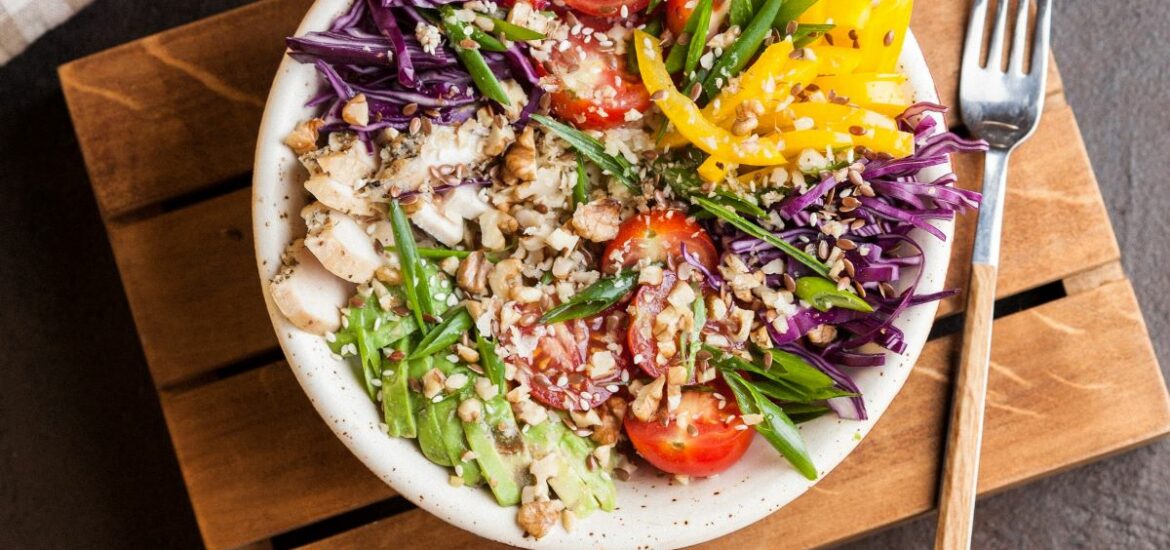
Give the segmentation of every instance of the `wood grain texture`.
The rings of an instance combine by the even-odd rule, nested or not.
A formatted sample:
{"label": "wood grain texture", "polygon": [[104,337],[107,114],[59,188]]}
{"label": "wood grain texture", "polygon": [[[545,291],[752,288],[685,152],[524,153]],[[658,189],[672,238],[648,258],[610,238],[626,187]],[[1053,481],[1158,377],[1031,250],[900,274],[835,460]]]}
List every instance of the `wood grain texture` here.
{"label": "wood grain texture", "polygon": [[261,112],[284,47],[283,39],[302,18],[310,0],[266,0],[93,55],[62,66],[59,74],[99,206],[106,217],[115,216],[247,173],[251,166]]}
{"label": "wood grain texture", "polygon": [[[1123,451],[1170,432],[1170,404],[1129,282],[1120,281],[997,320],[989,386],[984,455],[980,467],[979,494],[983,495]],[[944,433],[944,407],[949,392],[950,366],[959,343],[954,337],[929,342],[902,392],[867,437],[843,463],[798,500],[754,525],[701,546],[714,549],[796,549],[822,546],[851,539],[881,527],[927,513],[934,507]],[[469,533],[463,532],[418,509],[337,535],[312,546],[316,549],[353,549],[383,546],[391,540],[398,550],[494,547]],[[1108,359],[1112,368],[1102,369],[1086,356]],[[1079,402],[1078,410],[1093,411],[1091,415],[1072,414],[1068,402]],[[1120,389],[1127,391],[1125,399],[1117,399]]]}
{"label": "wood grain texture", "polygon": [[[1019,147],[1009,162],[997,297],[1010,296],[1100,265],[1118,261],[1120,253],[1098,185],[1089,162],[1074,114],[1063,95],[1048,98],[1037,132]],[[963,215],[957,221],[946,287],[965,290],[976,219],[976,215]],[[961,187],[978,190],[982,177],[982,157],[978,155],[951,156]],[[961,310],[966,298],[961,294],[940,303],[939,314],[946,314]]]}
{"label": "wood grain texture", "polygon": [[972,266],[968,289],[968,296],[962,340],[955,377],[939,497],[939,517],[935,546],[936,550],[962,550],[970,548],[973,525],[978,472],[984,421],[984,412],[989,372],[997,269],[995,265],[977,264]]}
{"label": "wood grain texture", "polygon": [[161,402],[204,541],[209,548],[232,548],[264,539],[281,532],[393,496],[394,492],[361,464],[322,422],[285,363],[276,363],[191,390],[161,393]]}
{"label": "wood grain texture", "polygon": [[109,225],[108,231],[145,353],[156,385],[165,387],[272,349],[278,344],[265,308],[256,271],[250,216],[250,189],[245,189],[173,212],[133,223]]}

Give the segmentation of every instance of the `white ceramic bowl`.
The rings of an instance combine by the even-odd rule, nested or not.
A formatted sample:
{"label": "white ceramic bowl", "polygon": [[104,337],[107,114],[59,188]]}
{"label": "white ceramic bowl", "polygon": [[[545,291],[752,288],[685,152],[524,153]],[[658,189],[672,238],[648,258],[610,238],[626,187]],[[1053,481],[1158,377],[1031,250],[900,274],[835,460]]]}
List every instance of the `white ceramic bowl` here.
{"label": "white ceramic bowl", "polygon": [[[696,544],[740,529],[783,507],[812,486],[763,441],[757,440],[740,463],[721,475],[682,486],[670,485],[649,467],[641,468],[629,482],[619,484],[618,509],[611,513],[596,512],[570,533],[558,528],[539,542],[525,537],[515,521],[516,509],[499,507],[486,490],[451,487],[447,470],[424,459],[414,441],[388,438],[379,428],[379,412],[368,398],[348,364],[333,359],[322,338],[293,327],[272,304],[267,283],[279,268],[282,250],[305,231],[298,214],[307,199],[302,184],[306,175],[292,152],[281,142],[295,124],[316,114],[303,106],[321,85],[312,65],[302,65],[286,57],[280,66],[270,93],[259,134],[254,172],[253,223],[259,273],[272,322],[291,368],[320,415],[346,446],[378,476],[411,502],[452,524],[487,538],[522,547],[666,548]],[[906,333],[907,352],[902,355],[889,354],[887,367],[852,370],[851,374],[862,390],[870,418],[866,421],[844,421],[830,415],[799,426],[822,479],[860,443],[906,381],[930,330],[937,305],[933,303],[909,309],[895,324]],[[941,291],[949,257],[950,241],[942,242],[920,231],[914,236],[924,249],[926,258],[919,293]],[[900,61],[918,100],[937,102],[937,94],[917,42],[909,36]],[[296,34],[323,29],[349,5],[349,0],[318,0],[309,10]],[[931,178],[949,171],[949,166],[939,166],[922,175]],[[937,223],[938,227],[950,237],[952,223]]]}

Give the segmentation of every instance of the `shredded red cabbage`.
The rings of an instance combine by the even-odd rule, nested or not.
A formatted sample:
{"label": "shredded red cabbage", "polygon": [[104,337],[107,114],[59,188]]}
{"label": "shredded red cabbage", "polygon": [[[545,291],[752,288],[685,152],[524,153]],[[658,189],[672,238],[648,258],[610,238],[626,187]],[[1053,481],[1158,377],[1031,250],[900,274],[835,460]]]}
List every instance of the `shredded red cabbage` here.
{"label": "shredded red cabbage", "polygon": [[[900,354],[906,349],[905,336],[893,323],[907,308],[954,295],[954,290],[925,295],[916,295],[921,269],[911,269],[914,278],[906,284],[907,269],[923,265],[923,249],[908,235],[916,228],[942,240],[946,235],[929,221],[952,219],[956,212],[978,208],[980,193],[953,187],[957,177],[950,173],[926,182],[919,175],[923,169],[946,164],[951,153],[986,150],[986,142],[967,140],[939,128],[935,117],[922,115],[946,110],[937,104],[918,103],[896,118],[904,131],[915,133],[915,153],[899,159],[875,157],[860,160],[863,178],[873,190],[874,197],[855,195],[861,206],[836,217],[854,219],[840,237],[833,237],[821,212],[829,193],[855,192],[851,183],[828,174],[802,193],[791,195],[772,207],[788,227],[774,233],[778,238],[814,254],[823,241],[832,248],[839,238],[847,238],[855,245],[843,255],[853,265],[853,281],[861,285],[874,311],[869,313],[833,308],[823,312],[804,306],[781,323],[766,323],[771,339],[777,347],[795,353],[830,376],[841,390],[860,392],[843,368],[884,366],[886,354],[858,351],[870,343]],[[748,265],[757,268],[783,254],[767,243],[734,229],[724,230],[722,242],[725,251],[739,255]],[[834,398],[827,403],[841,418],[867,419],[864,402],[860,397]],[[822,349],[803,345],[802,338],[819,325],[833,325],[840,331],[838,339]],[[789,262],[787,272],[793,276],[808,275],[801,266]],[[892,284],[904,283],[904,291],[891,296]],[[780,285],[780,276],[768,277],[768,284]]]}
{"label": "shredded red cabbage", "polygon": [[[470,118],[489,101],[481,95],[449,46],[443,45],[430,52],[425,51],[413,33],[403,31],[426,21],[415,8],[433,8],[454,0],[357,0],[323,32],[314,32],[286,39],[289,56],[298,61],[315,65],[327,87],[308,102],[307,106],[324,108],[322,132],[352,131],[365,141],[375,131],[387,128],[406,130],[414,117],[428,117],[433,124],[454,125]],[[528,92],[528,101],[515,124],[525,124],[544,93],[537,84],[539,79],[523,46],[512,44],[505,53],[482,52],[490,70],[501,80],[516,79]],[[351,125],[340,118],[345,103],[360,93],[366,95],[371,121],[365,126]],[[412,105],[410,116],[403,112],[407,105]]]}

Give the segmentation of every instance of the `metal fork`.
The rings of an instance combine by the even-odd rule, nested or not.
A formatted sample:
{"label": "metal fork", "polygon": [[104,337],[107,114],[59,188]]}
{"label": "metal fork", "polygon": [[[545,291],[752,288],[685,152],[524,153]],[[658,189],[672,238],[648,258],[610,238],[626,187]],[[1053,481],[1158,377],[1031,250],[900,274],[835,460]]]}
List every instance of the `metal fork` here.
{"label": "metal fork", "polygon": [[[1011,152],[1035,131],[1042,111],[1045,95],[1051,20],[1051,0],[1037,0],[1037,8],[1031,27],[1029,21],[1031,0],[1019,0],[1007,70],[1002,69],[1009,0],[999,0],[988,45],[987,64],[981,61],[989,0],[974,0],[969,18],[961,68],[960,101],[962,118],[972,134],[987,141],[990,147],[985,160],[982,203],[979,213],[973,253],[962,348],[955,383],[945,461],[941,479],[939,516],[935,544],[936,549],[956,550],[970,548],[991,343],[991,333],[1005,194],[1007,165]],[[1028,72],[1024,73],[1024,61],[1030,44],[1032,50]]]}

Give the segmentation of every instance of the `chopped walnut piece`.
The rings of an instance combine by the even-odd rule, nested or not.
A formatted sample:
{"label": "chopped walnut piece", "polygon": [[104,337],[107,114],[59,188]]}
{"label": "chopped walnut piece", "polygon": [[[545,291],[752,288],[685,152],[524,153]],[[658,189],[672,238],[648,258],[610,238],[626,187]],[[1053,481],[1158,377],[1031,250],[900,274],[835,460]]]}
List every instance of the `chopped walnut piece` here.
{"label": "chopped walnut piece", "polygon": [[599,407],[595,409],[599,415],[600,423],[590,436],[592,440],[600,445],[612,445],[617,442],[622,428],[622,424],[626,411],[627,403],[622,397],[612,396]]}
{"label": "chopped walnut piece", "polygon": [[300,123],[285,138],[284,143],[288,146],[298,155],[303,155],[311,152],[317,149],[317,143],[319,135],[318,130],[325,122],[319,118],[314,118]]}
{"label": "chopped walnut piece", "polygon": [[809,341],[815,345],[823,347],[833,342],[836,338],[837,334],[837,330],[835,326],[825,324],[821,324],[810,330],[807,334]]}
{"label": "chopped walnut piece", "polygon": [[619,201],[609,198],[597,200],[578,206],[573,215],[572,224],[580,236],[594,242],[604,242],[614,239],[617,235],[620,224],[621,205]]}
{"label": "chopped walnut piece", "polygon": [[522,265],[520,260],[513,258],[509,258],[495,264],[488,277],[488,282],[493,294],[499,296],[509,296],[512,288],[516,287],[522,284],[522,279],[521,275]]}
{"label": "chopped walnut piece", "polygon": [[460,288],[472,295],[483,295],[486,291],[487,278],[491,269],[491,265],[482,251],[474,251],[462,260],[456,272],[456,282]]}
{"label": "chopped walnut piece", "polygon": [[564,504],[558,501],[534,501],[521,505],[517,518],[518,524],[529,534],[538,539],[546,535],[560,519]]}
{"label": "chopped walnut piece", "polygon": [[631,406],[631,409],[635,417],[643,421],[649,421],[658,409],[662,399],[665,382],[665,376],[659,376],[657,379],[639,389]]}
{"label": "chopped walnut piece", "polygon": [[535,149],[533,127],[526,127],[516,141],[509,147],[505,156],[502,177],[505,184],[512,185],[533,181],[536,176]]}
{"label": "chopped walnut piece", "polygon": [[369,106],[365,94],[359,93],[347,102],[343,108],[341,114],[344,121],[352,125],[359,126],[367,126],[369,123]]}

